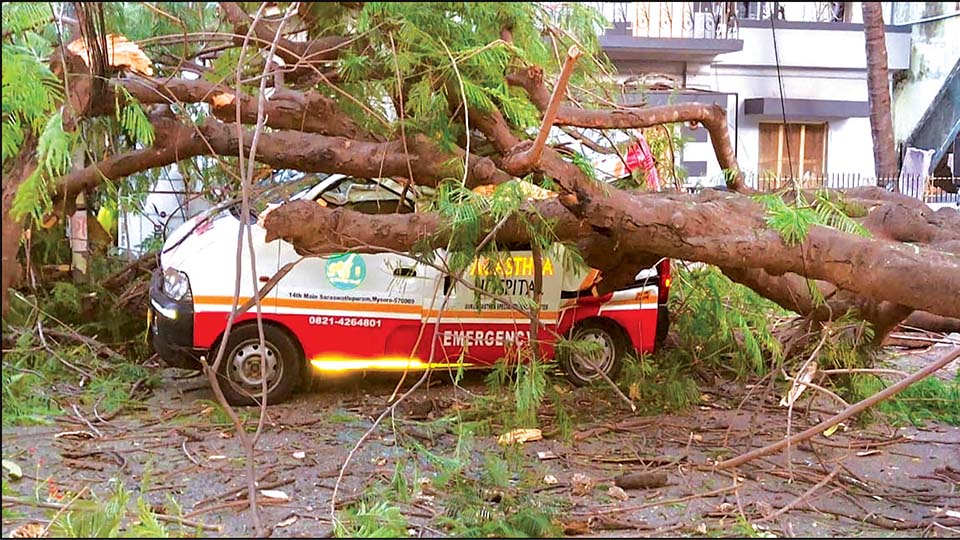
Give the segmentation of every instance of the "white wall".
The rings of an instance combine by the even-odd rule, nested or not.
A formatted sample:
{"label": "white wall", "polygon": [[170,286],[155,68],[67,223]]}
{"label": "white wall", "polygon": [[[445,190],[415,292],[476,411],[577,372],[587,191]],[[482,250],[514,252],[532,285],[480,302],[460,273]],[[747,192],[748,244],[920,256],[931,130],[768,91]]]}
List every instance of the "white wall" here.
{"label": "white wall", "polygon": [[[866,69],[865,41],[863,31],[858,29],[844,30],[794,29],[776,28],[777,49],[781,67],[817,67],[825,69]],[[717,65],[776,66],[772,34],[770,26],[761,28],[743,27],[739,28],[739,38],[745,42],[741,51],[721,55],[716,58]],[[910,53],[910,33],[886,32],[888,65],[891,70],[905,69],[909,67]]]}
{"label": "white wall", "polygon": [[852,173],[858,173],[867,176],[872,176],[876,170],[873,157],[873,144],[869,118],[851,118],[843,120],[834,120],[829,122],[827,150],[827,174]]}

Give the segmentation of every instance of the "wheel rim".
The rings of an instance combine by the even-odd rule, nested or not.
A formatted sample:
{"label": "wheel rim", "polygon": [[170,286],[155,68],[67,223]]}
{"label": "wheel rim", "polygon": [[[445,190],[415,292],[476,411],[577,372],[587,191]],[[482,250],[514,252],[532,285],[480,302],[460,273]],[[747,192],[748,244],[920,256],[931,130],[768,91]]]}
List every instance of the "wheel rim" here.
{"label": "wheel rim", "polygon": [[[250,395],[260,395],[262,390],[261,363],[261,349],[259,339],[251,339],[242,342],[235,347],[229,357],[227,368],[227,378],[232,385]],[[265,345],[265,350],[267,389],[268,394],[276,388],[283,376],[283,364],[277,351],[268,341]]]}
{"label": "wheel rim", "polygon": [[612,336],[604,331],[591,328],[578,332],[575,339],[589,343],[595,343],[599,345],[599,351],[593,351],[589,354],[574,354],[570,365],[574,375],[582,380],[592,381],[601,377],[593,368],[594,366],[606,375],[614,364],[616,351]]}

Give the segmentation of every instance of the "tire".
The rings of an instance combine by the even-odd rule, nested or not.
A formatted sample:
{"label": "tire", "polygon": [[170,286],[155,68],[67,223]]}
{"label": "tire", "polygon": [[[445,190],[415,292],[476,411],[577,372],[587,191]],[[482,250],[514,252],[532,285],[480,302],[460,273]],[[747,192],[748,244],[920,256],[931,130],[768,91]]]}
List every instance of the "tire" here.
{"label": "tire", "polygon": [[660,305],[658,308],[657,324],[656,328],[655,343],[655,350],[660,349],[667,338],[671,322],[669,308],[665,305]]}
{"label": "tire", "polygon": [[[615,323],[598,319],[589,319],[577,324],[571,332],[571,340],[586,340],[600,343],[602,352],[599,361],[601,369],[612,381],[616,378],[622,366],[624,358],[628,349],[627,342],[622,330]],[[587,386],[603,378],[585,363],[591,360],[570,352],[559,355],[560,365],[569,381],[576,386]]]}
{"label": "tire", "polygon": [[[220,386],[228,402],[233,405],[258,405],[262,382],[259,376],[260,363],[258,327],[255,323],[236,327],[231,331],[222,361],[218,369]],[[281,328],[268,324],[263,324],[264,343],[268,351],[267,359],[268,382],[267,405],[278,404],[287,400],[299,384],[304,361],[299,348],[292,338]],[[216,345],[211,353],[216,354]]]}

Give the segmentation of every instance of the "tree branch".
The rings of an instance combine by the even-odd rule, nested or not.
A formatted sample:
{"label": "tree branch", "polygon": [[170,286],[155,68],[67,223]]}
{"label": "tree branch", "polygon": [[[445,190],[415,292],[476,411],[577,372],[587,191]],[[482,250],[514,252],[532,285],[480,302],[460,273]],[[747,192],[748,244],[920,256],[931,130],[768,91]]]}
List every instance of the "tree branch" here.
{"label": "tree branch", "polygon": [[[378,143],[292,131],[261,133],[256,160],[278,169],[291,169],[307,172],[341,173],[364,178],[407,176],[407,161],[401,141]],[[228,156],[237,155],[239,146],[235,124],[227,124],[210,118],[201,126],[194,127],[171,118],[154,116],[152,120],[157,131],[156,142],[151,148],[123,153],[67,175],[58,183],[56,200],[71,199],[79,192],[96,186],[104,179],[113,180],[146,170],[167,165],[195,156],[212,154]],[[460,173],[450,160],[463,158],[463,151],[459,149],[452,154],[446,154],[424,136],[416,136],[409,143],[411,165],[420,185],[435,185],[447,178],[458,178]],[[471,156],[467,179],[468,188],[483,184],[498,184],[513,178],[497,167],[489,157]],[[244,131],[243,151],[249,152],[253,136],[252,132]]]}
{"label": "tree branch", "polygon": [[[533,203],[538,212],[553,223],[558,240],[568,242],[587,237],[607,237],[612,250],[584,255],[588,264],[601,270],[612,267],[609,258],[651,253],[673,258],[704,262],[726,268],[759,268],[778,277],[790,272],[829,282],[842,289],[878,301],[886,301],[951,317],[960,316],[960,304],[943,292],[955,290],[960,280],[960,256],[923,246],[909,246],[886,240],[860,237],[813,225],[803,245],[785,245],[777,232],[766,228],[763,207],[746,196],[710,191],[699,194],[653,194],[597,198],[584,202],[582,219],[562,211],[563,202],[555,199]],[[297,201],[272,210],[265,221],[269,239],[282,238],[292,243],[299,253],[314,255],[387,243],[391,249],[408,250],[418,241],[433,237],[441,246],[450,229],[434,214],[394,216],[369,216],[340,209],[333,210]],[[526,229],[519,224],[505,225],[497,241],[520,242],[526,240]],[[866,267],[872,272],[869,281],[861,276]],[[903,276],[913,276],[906,284]]]}
{"label": "tree branch", "polygon": [[[267,118],[267,126],[276,129],[285,129],[336,136],[368,141],[383,141],[383,137],[368,132],[342,111],[336,101],[315,91],[300,92],[279,88],[264,104],[264,112]],[[117,82],[142,104],[207,103],[211,105],[214,116],[223,121],[234,122],[238,103],[241,110],[241,122],[249,124],[257,123],[257,99],[247,94],[237,95],[234,89],[224,85],[218,85],[202,80],[189,80],[178,78],[165,80],[136,77]]]}
{"label": "tree branch", "polygon": [[[695,121],[703,124],[710,134],[710,138],[721,168],[731,171],[727,183],[729,188],[736,191],[745,192],[751,191],[744,183],[728,134],[725,111],[721,106],[693,103],[687,103],[640,109],[603,109],[589,110],[570,107],[561,107],[557,113],[556,124],[583,128],[600,129],[639,129],[670,123]],[[509,83],[524,88],[531,100],[541,111],[545,111],[548,105],[550,95],[543,83],[543,70],[536,65],[511,74],[507,78]]]}
{"label": "tree branch", "polygon": [[[318,66],[323,63],[336,59],[339,55],[339,49],[350,40],[340,36],[329,36],[319,38],[306,42],[298,42],[283,38],[278,41],[277,54],[288,66],[292,66],[291,79],[297,79],[313,73],[311,66]],[[245,34],[253,19],[236,2],[220,2],[221,9],[229,22],[234,25],[235,32],[239,35]],[[267,22],[260,22],[254,29],[254,34],[258,39],[258,43],[265,46],[273,41],[276,35],[273,25]]]}

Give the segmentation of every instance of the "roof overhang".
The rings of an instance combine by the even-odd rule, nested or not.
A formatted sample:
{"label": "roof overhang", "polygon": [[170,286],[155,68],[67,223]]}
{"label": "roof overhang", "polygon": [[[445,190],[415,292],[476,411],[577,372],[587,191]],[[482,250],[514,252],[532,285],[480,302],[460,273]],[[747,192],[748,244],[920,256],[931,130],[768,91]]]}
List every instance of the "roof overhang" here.
{"label": "roof overhang", "polygon": [[743,50],[743,40],[735,39],[681,38],[637,37],[628,35],[606,34],[600,37],[600,47],[613,62],[638,59],[649,60],[688,61],[700,60],[707,61],[721,54]]}
{"label": "roof overhang", "polygon": [[837,119],[869,116],[869,105],[867,101],[822,100],[802,99],[783,99],[783,108],[779,98],[746,98],[744,102],[744,115],[749,116],[760,116],[781,117],[785,115],[792,118],[815,119]]}

